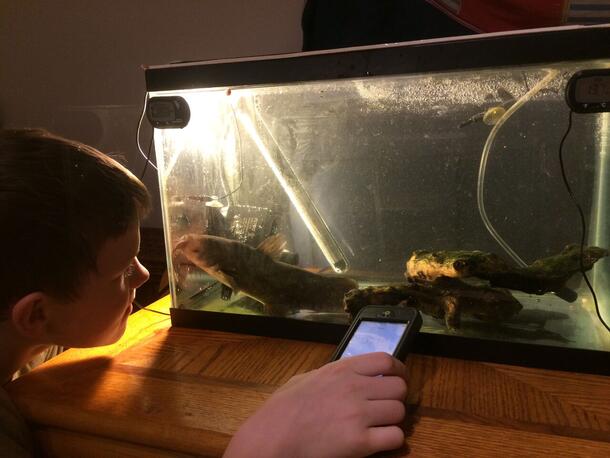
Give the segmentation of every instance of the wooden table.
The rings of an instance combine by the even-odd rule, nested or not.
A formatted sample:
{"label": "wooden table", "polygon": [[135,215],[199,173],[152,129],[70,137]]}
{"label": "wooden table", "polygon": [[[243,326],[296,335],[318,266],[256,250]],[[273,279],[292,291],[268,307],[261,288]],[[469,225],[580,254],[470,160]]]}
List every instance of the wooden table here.
{"label": "wooden table", "polygon": [[[278,387],[295,374],[315,368],[325,363],[333,350],[332,345],[171,327],[168,317],[141,310],[131,316],[126,335],[115,345],[87,350],[70,350],[8,386],[9,391],[34,428],[38,440],[52,456],[97,457],[144,457],[219,456],[240,424]],[[405,447],[390,456],[549,456],[610,456],[610,377],[551,371],[427,356],[412,355],[408,358],[409,378],[408,417],[405,423],[407,434]],[[169,299],[165,298],[149,307],[167,311]]]}

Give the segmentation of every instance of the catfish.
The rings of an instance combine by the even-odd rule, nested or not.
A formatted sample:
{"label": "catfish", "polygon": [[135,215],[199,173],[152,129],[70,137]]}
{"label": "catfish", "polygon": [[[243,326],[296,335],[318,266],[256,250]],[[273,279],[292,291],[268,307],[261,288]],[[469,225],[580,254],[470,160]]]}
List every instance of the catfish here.
{"label": "catfish", "polygon": [[309,309],[317,311],[341,311],[345,293],[358,287],[357,281],[344,277],[323,275],[273,259],[285,246],[285,242],[281,236],[273,236],[263,241],[259,247],[255,248],[238,241],[217,236],[188,234],[180,239],[173,250],[174,268],[188,264],[193,265],[236,292],[240,292],[264,304],[269,314],[282,316],[297,309]]}

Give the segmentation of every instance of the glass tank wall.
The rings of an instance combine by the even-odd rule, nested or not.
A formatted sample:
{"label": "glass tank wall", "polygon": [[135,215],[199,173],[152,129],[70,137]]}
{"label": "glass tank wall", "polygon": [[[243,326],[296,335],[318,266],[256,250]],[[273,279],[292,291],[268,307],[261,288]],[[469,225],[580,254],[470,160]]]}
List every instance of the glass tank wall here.
{"label": "glass tank wall", "polygon": [[[282,317],[321,322],[345,323],[367,302],[414,306],[423,313],[423,332],[587,349],[610,351],[610,332],[601,324],[595,305],[606,322],[610,322],[610,188],[610,113],[572,114],[570,130],[562,144],[571,113],[564,96],[569,79],[580,70],[610,68],[610,58],[415,73],[249,85],[232,85],[149,92],[150,97],[181,96],[190,107],[190,122],[182,129],[156,129],[155,138],[174,308]],[[575,202],[583,209],[586,236],[581,254],[582,224]],[[596,299],[581,274],[581,257]],[[574,198],[569,193],[561,175],[565,175]]]}

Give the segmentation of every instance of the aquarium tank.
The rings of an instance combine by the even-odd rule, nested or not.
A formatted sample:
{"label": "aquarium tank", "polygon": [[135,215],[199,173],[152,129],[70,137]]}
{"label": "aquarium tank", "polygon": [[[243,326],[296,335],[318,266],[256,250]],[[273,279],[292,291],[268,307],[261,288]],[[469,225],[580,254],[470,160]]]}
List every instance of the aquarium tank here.
{"label": "aquarium tank", "polygon": [[415,307],[425,320],[415,345],[418,352],[564,369],[606,373],[610,370],[610,187],[610,26],[591,26],[492,34],[246,59],[180,63],[146,68],[147,116],[153,126],[166,241],[173,324],[338,343],[351,318],[367,303]]}

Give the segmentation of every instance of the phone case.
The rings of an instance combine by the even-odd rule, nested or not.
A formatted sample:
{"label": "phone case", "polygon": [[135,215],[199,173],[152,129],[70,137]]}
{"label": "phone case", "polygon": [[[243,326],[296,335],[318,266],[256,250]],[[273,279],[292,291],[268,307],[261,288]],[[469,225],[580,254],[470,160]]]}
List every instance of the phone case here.
{"label": "phone case", "polygon": [[416,309],[409,307],[402,307],[379,305],[371,305],[363,308],[357,315],[332,356],[331,361],[339,359],[348,343],[351,339],[360,322],[364,320],[386,322],[404,322],[408,321],[408,325],[403,334],[397,346],[393,356],[400,360],[404,360],[408,354],[415,336],[420,330],[422,323],[422,319],[420,314]]}

